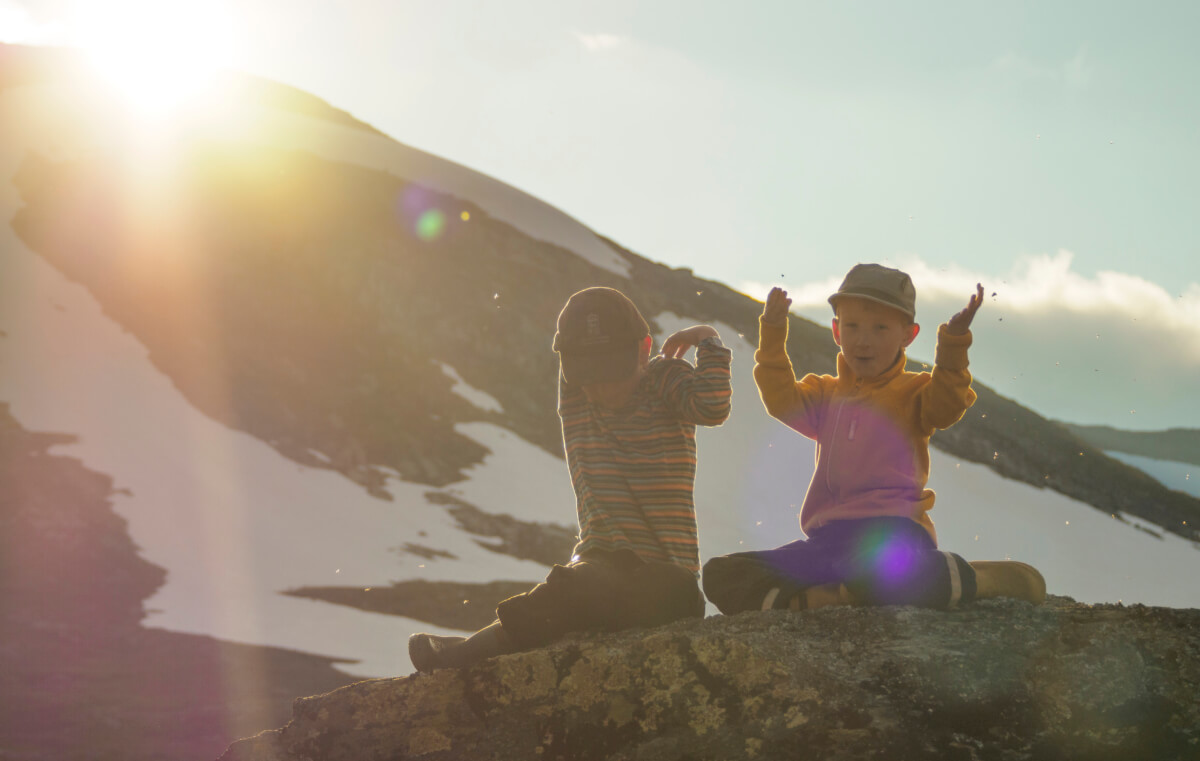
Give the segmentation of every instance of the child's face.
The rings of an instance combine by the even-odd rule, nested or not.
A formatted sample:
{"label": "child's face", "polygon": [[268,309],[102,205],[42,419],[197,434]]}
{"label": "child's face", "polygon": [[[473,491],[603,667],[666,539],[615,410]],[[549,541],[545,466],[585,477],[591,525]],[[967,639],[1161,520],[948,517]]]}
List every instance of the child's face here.
{"label": "child's face", "polygon": [[834,339],[851,368],[859,378],[870,379],[878,376],[891,367],[898,357],[901,350],[911,344],[920,328],[900,311],[866,299],[851,297],[842,297],[837,300],[837,314],[832,323]]}

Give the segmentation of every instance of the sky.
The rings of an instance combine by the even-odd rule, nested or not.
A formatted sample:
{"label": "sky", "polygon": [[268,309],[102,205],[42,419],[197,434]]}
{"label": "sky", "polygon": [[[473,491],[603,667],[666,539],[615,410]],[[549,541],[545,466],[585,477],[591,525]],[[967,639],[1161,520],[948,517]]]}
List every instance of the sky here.
{"label": "sky", "polygon": [[875,261],[909,270],[918,288],[918,318],[925,327],[911,355],[932,358],[934,328],[965,303],[976,282],[983,282],[989,299],[976,321],[972,365],[981,380],[1050,418],[1142,429],[1200,425],[1200,405],[1193,397],[1200,366],[1200,144],[1193,135],[1200,120],[1200,52],[1191,38],[1200,24],[1200,6],[1193,3],[781,2],[577,2],[554,0],[419,3],[396,0],[296,1],[0,0],[0,41],[91,46],[129,78],[209,64],[247,71],[308,90],[403,142],[495,177],[549,202],[632,251],[760,297],[774,284],[790,289],[797,313],[827,322],[826,297],[856,262]]}

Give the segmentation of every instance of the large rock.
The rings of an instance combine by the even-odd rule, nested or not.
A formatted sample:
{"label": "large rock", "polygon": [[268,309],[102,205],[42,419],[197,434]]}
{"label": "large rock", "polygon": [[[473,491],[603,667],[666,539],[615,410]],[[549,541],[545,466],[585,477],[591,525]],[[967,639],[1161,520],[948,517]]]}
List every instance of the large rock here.
{"label": "large rock", "polygon": [[1009,601],[986,601],[951,612],[891,608],[752,613],[605,636],[579,636],[540,650],[496,658],[469,669],[362,682],[296,702],[290,724],[231,745],[221,761],[356,761],[414,759],[887,759],[1200,759],[1200,610],[1085,605],[1054,597],[1044,607]]}

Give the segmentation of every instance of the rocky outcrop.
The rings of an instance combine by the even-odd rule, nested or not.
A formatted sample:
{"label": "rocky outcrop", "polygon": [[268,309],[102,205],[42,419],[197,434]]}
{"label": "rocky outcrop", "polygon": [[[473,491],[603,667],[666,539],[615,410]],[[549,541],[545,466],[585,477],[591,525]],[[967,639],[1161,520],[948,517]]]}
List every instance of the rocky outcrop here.
{"label": "rocky outcrop", "polygon": [[1044,607],[1009,601],[985,601],[950,612],[891,608],[752,613],[612,635],[584,635],[539,650],[496,658],[469,669],[362,682],[296,702],[290,724],[232,745],[220,761],[308,761],[430,759],[900,759],[1195,759],[1200,750],[1200,610],[1084,605],[1053,597]]}

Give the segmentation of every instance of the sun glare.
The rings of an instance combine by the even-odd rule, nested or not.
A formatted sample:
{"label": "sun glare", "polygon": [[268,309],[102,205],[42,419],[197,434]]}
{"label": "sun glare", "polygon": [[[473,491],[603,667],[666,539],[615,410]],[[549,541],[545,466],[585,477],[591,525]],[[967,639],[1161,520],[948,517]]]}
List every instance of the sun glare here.
{"label": "sun glare", "polygon": [[85,51],[92,69],[102,84],[118,95],[138,118],[151,122],[170,115],[194,100],[214,79],[219,70],[231,64],[232,28],[229,17],[210,3],[183,3],[167,0],[134,2],[95,4],[81,13],[78,44]]}

